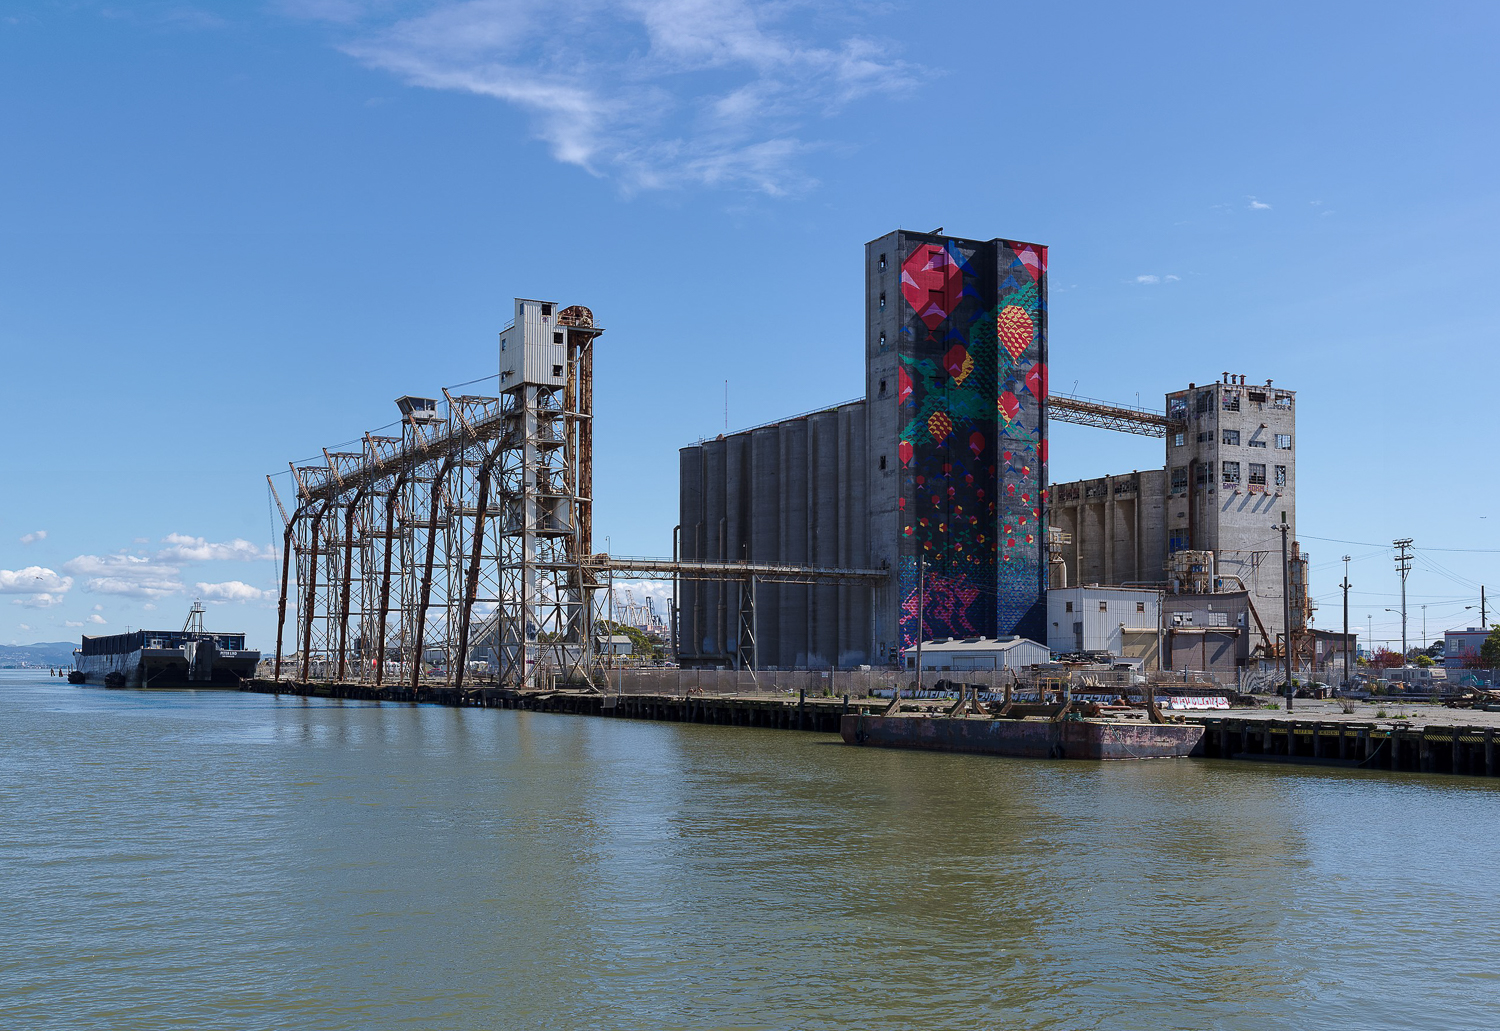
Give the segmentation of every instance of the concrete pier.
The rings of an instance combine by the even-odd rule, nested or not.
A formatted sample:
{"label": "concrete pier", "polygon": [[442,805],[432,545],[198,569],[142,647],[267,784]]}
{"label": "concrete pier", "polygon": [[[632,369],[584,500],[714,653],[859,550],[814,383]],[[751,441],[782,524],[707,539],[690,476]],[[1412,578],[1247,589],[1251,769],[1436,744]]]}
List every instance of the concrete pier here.
{"label": "concrete pier", "polygon": [[[1173,716],[1173,720],[1205,726],[1200,754],[1207,758],[1487,777],[1497,776],[1496,746],[1500,733],[1500,712],[1450,709],[1439,706],[1386,703],[1383,710],[1371,704],[1346,714],[1336,703],[1300,703],[1292,714],[1266,709],[1245,709],[1207,715]],[[482,686],[459,689],[438,685],[373,687],[365,684],[297,683],[256,680],[245,682],[244,691],[401,703],[516,709],[539,712],[806,731],[838,735],[843,714],[880,715],[890,700],[877,697],[721,694],[601,694],[569,690],[539,691]],[[947,703],[933,701],[913,704],[934,708]]]}

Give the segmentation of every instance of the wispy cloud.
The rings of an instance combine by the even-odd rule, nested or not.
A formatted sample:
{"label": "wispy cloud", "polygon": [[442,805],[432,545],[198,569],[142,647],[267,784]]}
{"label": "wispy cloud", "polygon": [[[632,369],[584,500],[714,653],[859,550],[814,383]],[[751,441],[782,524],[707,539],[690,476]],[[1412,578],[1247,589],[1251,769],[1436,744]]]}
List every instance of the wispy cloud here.
{"label": "wispy cloud", "polygon": [[21,544],[27,545],[44,540],[48,535],[47,530],[38,530],[24,535],[19,538]]}
{"label": "wispy cloud", "polygon": [[1181,281],[1181,277],[1175,274],[1168,274],[1164,275],[1154,274],[1144,274],[1142,275],[1137,275],[1134,280],[1135,284],[1149,286]]}
{"label": "wispy cloud", "polygon": [[562,162],[617,179],[628,189],[663,189],[691,185],[743,189],[779,197],[813,185],[798,162],[824,135],[814,126],[862,97],[901,90],[914,82],[918,70],[895,57],[892,44],[857,35],[820,39],[785,26],[792,5],[766,0],[443,0],[408,18],[379,17],[389,6],[362,9],[329,0],[305,0],[282,8],[347,26],[344,52],[413,86],[470,93],[499,100],[529,115],[532,133]]}
{"label": "wispy cloud", "polygon": [[103,625],[107,624],[107,620],[100,615],[96,613],[89,616],[87,622],[96,625]]}
{"label": "wispy cloud", "polygon": [[14,604],[35,608],[48,608],[61,603],[74,582],[72,577],[61,575],[48,567],[30,566],[16,570],[0,570],[0,593],[22,595],[12,600]]}
{"label": "wispy cloud", "polygon": [[1253,195],[1247,198],[1249,202],[1248,207],[1251,210],[1270,210],[1272,206],[1270,204],[1259,201]]}
{"label": "wispy cloud", "polygon": [[62,625],[66,628],[80,628],[84,625],[83,621],[66,620]]}
{"label": "wispy cloud", "polygon": [[250,602],[266,600],[273,596],[275,592],[255,588],[238,580],[233,580],[220,583],[199,582],[194,585],[199,596],[213,601],[230,602]]}

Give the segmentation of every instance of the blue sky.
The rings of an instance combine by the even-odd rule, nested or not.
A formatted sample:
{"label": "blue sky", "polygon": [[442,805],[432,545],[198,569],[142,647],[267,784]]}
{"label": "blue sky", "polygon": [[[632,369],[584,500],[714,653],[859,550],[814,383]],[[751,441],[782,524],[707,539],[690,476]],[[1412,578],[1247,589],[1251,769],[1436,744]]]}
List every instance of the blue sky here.
{"label": "blue sky", "polygon": [[[513,295],[588,304],[608,331],[599,343],[596,537],[623,554],[668,554],[675,515],[676,448],[722,429],[726,378],[733,426],[753,424],[861,394],[861,245],[897,226],[1049,244],[1053,389],[1159,407],[1163,393],[1231,371],[1298,390],[1299,531],[1313,557],[1320,626],[1337,627],[1341,554],[1351,554],[1352,624],[1399,639],[1390,539],[1414,537],[1419,557],[1408,587],[1415,642],[1426,603],[1428,634],[1475,621],[1479,583],[1500,587],[1496,462],[1497,307],[1497,6],[909,3],[298,0],[228,4],[58,2],[8,4],[0,18],[0,364],[10,416],[0,460],[0,641],[29,642],[180,621],[193,595],[215,602],[211,623],[274,641],[272,525],[263,476],[392,420],[392,398],[490,375]],[[1055,425],[1051,454],[1054,481],[1162,465],[1160,441]]]}

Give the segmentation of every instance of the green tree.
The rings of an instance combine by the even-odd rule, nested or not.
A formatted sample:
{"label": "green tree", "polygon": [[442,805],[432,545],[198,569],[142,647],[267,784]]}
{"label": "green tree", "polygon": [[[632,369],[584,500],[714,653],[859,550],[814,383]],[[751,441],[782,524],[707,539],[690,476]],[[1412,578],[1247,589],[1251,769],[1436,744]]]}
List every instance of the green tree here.
{"label": "green tree", "polygon": [[1482,664],[1490,668],[1500,667],[1500,624],[1495,624],[1486,638],[1481,647],[1479,656]]}
{"label": "green tree", "polygon": [[1424,653],[1417,655],[1415,663],[1418,667],[1427,668],[1433,667],[1435,663],[1433,659],[1428,655]]}

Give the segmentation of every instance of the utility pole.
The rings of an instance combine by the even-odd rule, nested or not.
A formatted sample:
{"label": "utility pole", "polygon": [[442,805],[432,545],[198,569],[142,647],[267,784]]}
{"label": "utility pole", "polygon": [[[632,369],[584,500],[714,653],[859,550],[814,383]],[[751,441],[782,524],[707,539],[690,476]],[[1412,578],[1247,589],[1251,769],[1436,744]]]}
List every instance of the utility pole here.
{"label": "utility pole", "polygon": [[1401,655],[1403,669],[1406,664],[1407,644],[1407,616],[1406,583],[1411,566],[1413,538],[1395,540],[1393,544],[1397,548],[1396,567],[1401,576],[1401,606],[1402,628],[1402,644]]}
{"label": "utility pole", "polygon": [[1485,586],[1481,584],[1481,627],[1488,630],[1487,619],[1486,601],[1485,590]]}
{"label": "utility pole", "polygon": [[925,555],[918,553],[918,620],[916,654],[917,691],[921,689],[922,655],[922,643],[925,632],[924,616],[925,612]]}
{"label": "utility pole", "polygon": [[1351,557],[1344,554],[1343,559],[1345,567],[1344,579],[1341,585],[1343,592],[1343,686],[1347,690],[1349,682],[1350,668],[1349,625],[1349,617],[1348,600],[1350,585],[1348,578],[1348,564]]}
{"label": "utility pole", "polygon": [[1289,571],[1288,538],[1290,528],[1285,512],[1281,512],[1281,523],[1273,527],[1281,533],[1284,631],[1284,641],[1283,645],[1287,698],[1287,711],[1292,712],[1294,701],[1294,694],[1292,670],[1290,579]]}
{"label": "utility pole", "polygon": [[1423,632],[1422,637],[1422,650],[1425,651],[1427,647],[1427,635],[1426,612],[1427,605],[1425,603],[1420,606],[1422,611]]}

